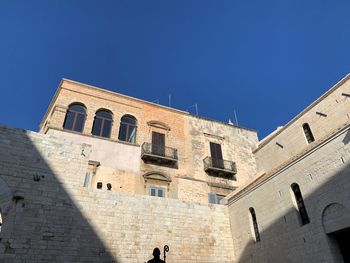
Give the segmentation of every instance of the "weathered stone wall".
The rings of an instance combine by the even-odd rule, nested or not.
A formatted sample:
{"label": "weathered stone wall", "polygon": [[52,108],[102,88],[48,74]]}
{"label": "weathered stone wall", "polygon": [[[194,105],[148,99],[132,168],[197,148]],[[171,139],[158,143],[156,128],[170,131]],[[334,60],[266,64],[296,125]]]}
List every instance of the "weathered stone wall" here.
{"label": "weathered stone wall", "polygon": [[[91,181],[91,186],[96,188],[96,182],[102,182],[104,188],[107,183],[112,183],[112,191],[144,194],[148,193],[148,186],[163,186],[161,181],[145,181],[143,175],[150,172],[166,174],[171,181],[165,188],[167,197],[178,198],[177,177],[186,173],[186,152],[185,120],[187,113],[104,90],[68,80],[63,80],[52,103],[41,125],[41,132],[49,134],[68,141],[91,144],[92,148],[91,161],[101,162]],[[175,148],[178,154],[178,164],[173,166],[161,165],[157,163],[146,163],[141,160],[141,147],[144,142],[151,143],[153,131],[165,134],[165,146]],[[75,102],[83,103],[87,110],[86,120],[83,132],[79,133],[63,130],[63,124],[68,106]],[[91,134],[95,113],[101,108],[109,110],[113,113],[113,124],[110,138],[97,138]],[[136,144],[131,144],[119,141],[118,136],[121,117],[126,114],[133,115],[137,120]],[[154,121],[165,125],[165,128],[160,125],[153,126],[148,123]]]}
{"label": "weathered stone wall", "polygon": [[151,258],[152,249],[157,246],[169,245],[170,249],[166,262],[234,262],[234,253],[227,207],[220,205],[203,205],[170,199],[120,193],[104,190],[93,190],[82,187],[91,152],[91,146],[74,144],[46,135],[0,126],[0,207],[3,219],[0,237],[0,262],[144,262]]}
{"label": "weathered stone wall", "polygon": [[304,123],[308,123],[312,131],[315,141],[322,139],[335,129],[349,120],[350,116],[350,75],[348,75],[318,99],[306,109],[273,135],[261,142],[259,147],[255,152],[256,159],[258,166],[259,173],[267,172],[286,162],[309,147],[302,127]]}
{"label": "weathered stone wall", "polygon": [[[313,148],[282,169],[266,175],[266,179],[247,187],[244,191],[233,196],[229,201],[230,219],[235,251],[238,262],[328,262],[343,262],[340,255],[335,239],[325,233],[328,229],[340,230],[350,226],[350,206],[349,202],[350,196],[350,181],[349,177],[350,167],[350,132],[349,123],[340,130],[329,136],[327,140],[316,143]],[[301,225],[291,189],[292,183],[297,183],[301,190],[310,220],[309,224]],[[255,209],[261,240],[260,242],[254,242],[249,210],[250,206]],[[329,209],[330,213],[323,213],[329,206],[342,208],[337,210],[334,217],[327,215],[335,212]],[[341,219],[338,215],[348,214]],[[325,230],[323,226],[328,226]]]}
{"label": "weathered stone wall", "polygon": [[[251,151],[256,147],[258,142],[256,132],[251,130],[246,129],[223,123],[217,122],[194,116],[188,116],[188,131],[187,166],[185,177],[179,177],[179,198],[187,200],[196,200],[204,203],[208,201],[208,193],[216,193],[222,195],[226,195],[234,189],[255,176],[256,172],[255,158]],[[229,176],[212,176],[207,174],[204,169],[203,159],[211,156],[210,147],[210,142],[216,143],[221,145],[222,152],[224,160],[235,162],[237,169],[237,174],[230,178]]]}
{"label": "weathered stone wall", "polygon": [[[97,182],[102,182],[105,189],[107,183],[112,183],[112,191],[142,194],[148,194],[148,187],[153,186],[161,187],[165,190],[167,198],[175,198],[193,202],[208,203],[208,193],[213,192],[222,195],[226,195],[232,191],[233,187],[240,185],[256,174],[256,165],[252,152],[257,146],[257,139],[256,132],[223,123],[192,116],[187,113],[104,90],[68,80],[63,80],[51,105],[42,123],[41,132],[48,134],[60,139],[76,143],[85,143],[91,145],[90,160],[101,164],[91,173],[90,188],[96,188]],[[203,159],[210,155],[209,143],[210,141],[222,144],[224,159],[236,162],[238,169],[235,181],[209,176],[204,172]],[[176,165],[165,165],[155,162],[144,162],[141,158],[141,146],[144,142],[151,143],[153,131],[165,134],[165,146],[173,148],[177,150],[178,161]],[[83,103],[87,109],[87,116],[83,132],[79,133],[63,130],[63,125],[66,111],[69,105],[75,102]],[[91,135],[94,116],[96,111],[102,108],[110,110],[113,114],[112,134],[110,138],[100,138]],[[125,114],[130,114],[137,118],[137,129],[136,144],[131,144],[118,141],[118,132],[120,125],[120,118]],[[149,173],[162,174],[167,177],[166,181],[145,179],[144,175]],[[232,188],[224,188],[225,184]],[[156,125],[149,124],[154,121]],[[216,187],[211,186],[216,183]]]}

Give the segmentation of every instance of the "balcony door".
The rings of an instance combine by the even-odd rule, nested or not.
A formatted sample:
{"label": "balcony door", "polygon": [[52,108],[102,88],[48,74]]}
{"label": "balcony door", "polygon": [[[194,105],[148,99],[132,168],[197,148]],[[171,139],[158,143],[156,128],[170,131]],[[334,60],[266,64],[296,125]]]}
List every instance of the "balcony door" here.
{"label": "balcony door", "polygon": [[210,142],[210,150],[211,154],[212,162],[213,167],[217,168],[224,169],[224,163],[222,154],[221,145],[216,143]]}
{"label": "balcony door", "polygon": [[154,132],[152,132],[152,154],[160,156],[165,156],[165,135],[160,133]]}

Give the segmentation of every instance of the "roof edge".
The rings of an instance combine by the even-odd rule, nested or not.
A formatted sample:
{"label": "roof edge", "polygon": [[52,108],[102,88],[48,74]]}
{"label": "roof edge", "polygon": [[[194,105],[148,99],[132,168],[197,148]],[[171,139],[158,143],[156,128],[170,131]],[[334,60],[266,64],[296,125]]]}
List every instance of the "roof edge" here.
{"label": "roof edge", "polygon": [[64,79],[63,77],[60,81],[60,82],[55,92],[54,96],[49,105],[39,125],[39,132],[43,126],[44,122],[44,120],[46,120],[48,115],[52,108],[54,104],[54,103],[57,99],[59,93],[61,89],[63,81],[64,81]]}
{"label": "roof edge", "polygon": [[238,192],[232,192],[227,198],[228,203],[230,204],[234,202],[248,194],[267,182],[280,174],[287,169],[292,166],[296,163],[310,155],[316,151],[320,148],[332,141],[333,139],[350,130],[350,122],[348,122],[342,126],[337,128],[318,142],[318,143],[314,145],[310,145],[310,147],[300,153],[296,155],[290,160],[286,162],[274,169],[269,172],[264,172],[260,174],[247,184],[242,187]]}
{"label": "roof edge", "polygon": [[141,102],[154,106],[177,112],[187,115],[190,113],[188,112],[173,108],[155,103],[151,102],[141,99],[136,98],[131,96],[126,95],[113,91],[111,91],[106,89],[91,85],[77,81],[71,80],[66,78],[62,78],[62,83],[65,81],[80,85],[87,87],[87,88],[96,89],[102,92],[104,92],[110,94],[117,95],[117,96],[129,99],[136,101]]}
{"label": "roof edge", "polygon": [[[272,136],[267,135],[265,138],[260,141],[262,143],[252,152],[255,153],[266,145],[275,138],[281,133],[295,122],[300,118],[307,112],[317,105],[320,101],[327,97],[335,90],[348,80],[350,79],[350,73],[349,73],[339,81],[308,106],[306,108],[293,118],[285,125],[280,129],[271,133],[269,134]],[[275,134],[271,134],[274,132],[275,132]]]}

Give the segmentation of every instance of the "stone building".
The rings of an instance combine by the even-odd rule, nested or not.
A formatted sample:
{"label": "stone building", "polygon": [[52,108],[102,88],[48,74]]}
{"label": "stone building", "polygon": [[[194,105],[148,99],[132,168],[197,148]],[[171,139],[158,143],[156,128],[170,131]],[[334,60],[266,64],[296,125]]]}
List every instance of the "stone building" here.
{"label": "stone building", "polygon": [[111,191],[123,192],[133,194],[149,194],[193,202],[208,203],[209,199],[214,202],[227,195],[233,190],[256,174],[256,166],[253,151],[257,146],[258,141],[256,132],[251,130],[194,116],[186,112],[133,98],[73,81],[63,79],[40,125],[40,132],[66,141],[91,145],[91,153],[89,161],[89,167],[84,182],[85,187],[107,189],[107,183],[112,186]]}
{"label": "stone building", "polygon": [[169,245],[168,262],[349,262],[350,212],[350,181],[348,176],[350,159],[350,75],[348,75],[288,123],[260,141],[253,130],[192,115],[186,112],[148,102],[66,79],[62,80],[40,125],[40,133],[0,126],[0,211],[2,224],[0,235],[0,262],[144,262],[151,258],[153,248]]}

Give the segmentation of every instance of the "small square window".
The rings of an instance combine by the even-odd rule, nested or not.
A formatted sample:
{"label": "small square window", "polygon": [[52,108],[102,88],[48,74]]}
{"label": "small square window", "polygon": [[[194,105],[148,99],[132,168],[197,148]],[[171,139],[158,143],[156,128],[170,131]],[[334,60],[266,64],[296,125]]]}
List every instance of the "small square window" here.
{"label": "small square window", "polygon": [[216,194],[214,193],[209,193],[208,195],[208,199],[209,203],[216,204],[220,204],[220,201],[226,196]]}
{"label": "small square window", "polygon": [[97,189],[102,189],[102,184],[103,186],[102,182],[98,182],[97,185]]}
{"label": "small square window", "polygon": [[150,196],[165,197],[165,192],[163,188],[159,187],[149,187],[149,194]]}

